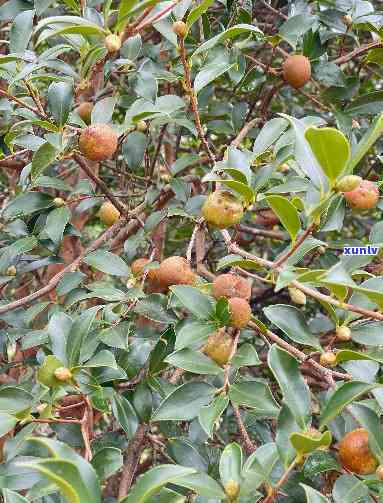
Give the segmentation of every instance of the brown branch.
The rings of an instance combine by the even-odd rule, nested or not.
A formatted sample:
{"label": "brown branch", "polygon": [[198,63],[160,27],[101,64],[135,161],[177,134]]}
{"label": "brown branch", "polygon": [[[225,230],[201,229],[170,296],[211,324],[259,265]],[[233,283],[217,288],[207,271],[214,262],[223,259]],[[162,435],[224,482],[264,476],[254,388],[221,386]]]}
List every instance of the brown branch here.
{"label": "brown branch", "polygon": [[121,204],[117,198],[111,193],[108,187],[105,182],[98,177],[92,170],[89,166],[86,160],[78,154],[74,154],[73,159],[78,163],[81,168],[87,175],[100,189],[120,213],[122,215],[126,215],[126,210],[125,206]]}
{"label": "brown branch", "polygon": [[374,48],[379,48],[383,46],[383,41],[378,41],[380,42],[373,42],[364,46],[360,47],[349,53],[337,58],[336,59],[331,62],[339,65],[343,64],[353,59],[354,58],[363,54]]}
{"label": "brown branch", "polygon": [[211,150],[208,142],[205,136],[202,125],[199,113],[198,106],[198,100],[191,81],[191,76],[189,64],[187,58],[184,39],[180,37],[179,42],[180,55],[184,70],[185,81],[185,85],[188,93],[190,97],[190,104],[194,115],[197,131],[207,154],[211,163],[214,164],[215,162],[215,156]]}
{"label": "brown branch", "polygon": [[306,229],[298,238],[292,247],[285,253],[280,256],[274,263],[274,268],[277,268],[281,266],[300,246],[306,239],[314,230],[316,226],[315,223],[311,223]]}
{"label": "brown branch", "polygon": [[287,235],[282,232],[255,228],[241,224],[237,226],[239,230],[244,232],[259,237],[257,236],[279,240],[286,240]]}
{"label": "brown branch", "polygon": [[242,420],[239,407],[232,402],[231,404],[233,409],[236,420],[243,442],[245,450],[248,455],[252,454],[255,451],[256,447],[253,443],[250,437]]}
{"label": "brown branch", "polygon": [[240,131],[237,136],[231,143],[231,145],[238,148],[242,141],[253,127],[258,123],[260,119],[256,118],[246,123]]}
{"label": "brown branch", "polygon": [[146,430],[147,432],[147,424],[140,424],[134,436],[130,441],[128,446],[127,453],[120,481],[118,496],[119,501],[120,500],[126,497],[129,491],[133,481],[138,465],[144,445]]}

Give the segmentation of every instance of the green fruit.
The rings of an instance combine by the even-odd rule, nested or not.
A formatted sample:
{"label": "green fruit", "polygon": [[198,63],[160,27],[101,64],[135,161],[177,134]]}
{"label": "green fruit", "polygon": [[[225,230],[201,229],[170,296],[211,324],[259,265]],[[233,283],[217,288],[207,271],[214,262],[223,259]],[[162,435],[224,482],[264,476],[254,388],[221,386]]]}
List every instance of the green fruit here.
{"label": "green fruit", "polygon": [[55,375],[56,370],[63,367],[62,363],[58,358],[53,355],[47,355],[42,365],[39,369],[37,374],[37,378],[40,383],[48,387],[56,387],[62,385],[62,383]]}
{"label": "green fruit", "polygon": [[220,229],[224,229],[240,222],[243,215],[243,206],[239,200],[230,192],[221,190],[217,190],[209,195],[202,208],[202,214],[206,221],[212,226]]}
{"label": "green fruit", "polygon": [[341,192],[348,192],[353,190],[360,186],[362,179],[360,176],[354,175],[349,175],[344,177],[336,184],[336,186],[337,190]]}

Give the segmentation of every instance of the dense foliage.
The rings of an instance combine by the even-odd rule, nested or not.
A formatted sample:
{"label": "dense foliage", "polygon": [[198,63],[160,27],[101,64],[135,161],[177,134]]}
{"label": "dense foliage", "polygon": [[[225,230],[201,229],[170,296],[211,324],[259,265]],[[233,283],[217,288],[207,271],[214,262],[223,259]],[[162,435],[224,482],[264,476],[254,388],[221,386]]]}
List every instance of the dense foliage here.
{"label": "dense foliage", "polygon": [[189,502],[274,503],[371,503],[383,501],[383,254],[382,202],[379,198],[383,123],[383,11],[367,0],[166,0],[8,0],[0,5],[0,212],[0,500],[9,503]]}

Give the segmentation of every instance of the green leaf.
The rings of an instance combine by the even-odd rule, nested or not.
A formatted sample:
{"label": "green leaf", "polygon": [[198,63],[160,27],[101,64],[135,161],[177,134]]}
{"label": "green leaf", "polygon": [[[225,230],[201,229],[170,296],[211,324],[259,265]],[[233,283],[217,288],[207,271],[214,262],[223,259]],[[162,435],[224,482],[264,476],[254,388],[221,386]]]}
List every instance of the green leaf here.
{"label": "green leaf", "polygon": [[202,353],[186,348],[168,355],[165,362],[193,373],[202,374],[217,375],[223,372],[222,368],[218,366],[215,362]]}
{"label": "green leaf", "polygon": [[72,106],[73,96],[73,87],[72,83],[64,82],[54,82],[48,87],[47,97],[49,109],[55,120],[57,124],[61,127],[66,123]]}
{"label": "green leaf", "polygon": [[166,329],[160,336],[155,346],[150,355],[149,364],[149,371],[152,375],[165,369],[167,366],[164,362],[165,358],[174,350],[175,340],[175,335],[174,328],[171,326]]}
{"label": "green leaf", "polygon": [[29,503],[29,500],[17,493],[13,491],[6,489],[2,489],[3,499],[4,497],[4,503]]}
{"label": "green leaf", "polygon": [[66,355],[69,369],[80,364],[81,356],[81,352],[85,340],[99,310],[100,310],[101,306],[97,306],[90,308],[77,317],[71,326],[67,336],[66,347]]}
{"label": "green leaf", "polygon": [[272,323],[280,329],[292,340],[300,344],[310,346],[322,352],[322,348],[318,340],[311,332],[301,311],[295,307],[282,304],[275,304],[277,305],[270,306],[263,309],[265,315]]}
{"label": "green leaf", "polygon": [[92,110],[91,117],[91,124],[105,124],[111,121],[116,103],[116,98],[112,97],[107,97],[98,101],[94,106]]}
{"label": "green leaf", "polygon": [[273,118],[265,124],[259,133],[253,145],[253,153],[256,159],[258,157],[271,147],[282,134],[288,127],[288,120],[281,118]]}
{"label": "green leaf", "polygon": [[322,447],[328,448],[331,444],[332,438],[331,432],[327,430],[327,431],[322,433],[317,436],[312,435],[304,432],[300,433],[292,433],[290,436],[290,440],[292,445],[299,455],[305,455],[310,453]]}
{"label": "green leaf", "polygon": [[55,244],[59,244],[62,240],[64,231],[66,226],[70,220],[71,216],[71,212],[67,206],[63,206],[52,211],[49,214],[46,221],[45,231],[49,237]]}
{"label": "green leaf", "polygon": [[203,15],[214,2],[214,0],[202,0],[202,2],[198,4],[198,6],[191,10],[187,17],[186,22],[188,29]]}
{"label": "green leaf", "polygon": [[175,345],[175,349],[180,350],[187,347],[200,347],[208,338],[209,334],[213,333],[217,328],[214,323],[209,323],[197,321],[186,321],[181,328],[177,329],[177,337]]}
{"label": "green leaf", "polygon": [[245,24],[240,24],[233,26],[222,32],[217,35],[199,46],[192,55],[192,59],[196,55],[209,50],[219,43],[223,42],[227,40],[235,38],[242,34],[250,34],[263,35],[263,33],[260,29],[253,25]]}
{"label": "green leaf", "polygon": [[21,194],[13,199],[5,209],[3,215],[5,219],[14,219],[22,216],[26,216],[36,212],[40,212],[40,211],[52,206],[53,197],[48,194],[40,192],[29,192]]}
{"label": "green leaf", "polygon": [[339,415],[344,408],[359,397],[377,387],[377,385],[355,380],[356,381],[347,382],[340,385],[336,391],[331,396],[321,411],[319,428],[321,429]]}
{"label": "green leaf", "polygon": [[16,16],[12,24],[9,37],[9,53],[22,53],[27,49],[29,42],[31,36],[33,31],[33,21],[35,14],[35,10],[29,10],[22,12]]}
{"label": "green leaf", "polygon": [[190,474],[183,477],[177,478],[176,484],[189,489],[201,496],[208,498],[218,499],[221,500],[225,498],[225,494],[220,485],[211,477],[205,473],[202,472],[198,473]]}
{"label": "green leaf", "polygon": [[334,128],[327,127],[319,128],[312,126],[305,131],[305,136],[315,156],[329,180],[332,182],[338,178],[344,171],[350,157],[350,145],[346,137],[341,132]]}
{"label": "green leaf", "polygon": [[332,495],[335,503],[357,503],[365,501],[368,501],[369,497],[368,493],[369,493],[368,487],[366,486],[364,481],[360,479],[353,475],[341,475],[336,481],[333,487]]}
{"label": "green leaf", "polygon": [[122,153],[125,161],[130,169],[137,170],[142,165],[144,158],[145,151],[147,146],[148,142],[147,136],[141,132],[134,131],[128,135],[122,145]]}
{"label": "green leaf", "polygon": [[243,343],[237,350],[231,361],[231,365],[235,368],[239,368],[245,366],[251,366],[260,365],[261,363],[256,350],[252,344],[248,343]]}
{"label": "green leaf", "polygon": [[152,417],[152,421],[165,421],[169,420],[174,421],[190,420],[197,417],[202,407],[210,403],[214,396],[216,389],[208,383],[202,382],[189,382],[180,386],[176,389],[162,401],[158,408],[154,413]]}
{"label": "green leaf", "polygon": [[371,127],[367,128],[367,129],[362,138],[357,145],[353,148],[352,155],[347,165],[346,170],[347,174],[353,173],[355,168],[371,148],[375,143],[381,136],[383,131],[383,113],[381,113],[374,121]]}
{"label": "green leaf", "polygon": [[219,63],[211,63],[204,66],[197,74],[194,81],[194,89],[197,94],[210,83],[228,71],[233,68],[234,64],[226,62]]}
{"label": "green leaf", "polygon": [[295,242],[296,237],[301,228],[301,226],[298,212],[294,205],[286,198],[282,196],[276,195],[271,195],[266,197],[268,203],[278,217],[284,227],[290,235],[293,242]]}
{"label": "green leaf", "polygon": [[230,481],[236,481],[239,485],[241,481],[241,477],[243,458],[242,450],[239,444],[235,443],[230,443],[232,444],[227,445],[222,453],[219,464],[219,468],[220,476],[222,482],[224,486]]}
{"label": "green leaf", "polygon": [[155,467],[146,472],[145,474],[140,476],[126,498],[122,499],[120,503],[145,503],[152,495],[157,493],[162,487],[169,483],[177,484],[177,478],[187,477],[197,472],[196,470],[178,465],[170,465],[164,464]]}
{"label": "green leaf", "polygon": [[8,386],[0,389],[0,412],[3,412],[7,414],[17,414],[22,412],[31,407],[33,400],[33,396],[22,388],[14,386]]}
{"label": "green leaf", "polygon": [[229,403],[229,398],[224,395],[218,395],[210,404],[202,407],[200,411],[198,416],[199,422],[201,426],[210,438],[213,436],[214,427],[218,420],[226,409]]}
{"label": "green leaf", "polygon": [[306,495],[307,501],[307,503],[330,503],[328,499],[320,493],[311,487],[306,485],[300,482],[300,486],[304,489]]}
{"label": "green leaf", "polygon": [[138,419],[133,407],[129,401],[124,396],[114,393],[113,397],[112,406],[112,410],[113,414],[127,435],[129,439],[133,438],[138,426]]}
{"label": "green leaf", "polygon": [[305,429],[310,413],[311,402],[310,397],[310,391],[299,370],[299,364],[297,360],[284,350],[274,344],[269,351],[268,358],[268,364],[276,379],[283,393],[284,401],[290,410],[298,424],[301,428]]}
{"label": "green leaf", "polygon": [[207,320],[213,316],[215,309],[215,302],[213,298],[204,294],[196,288],[185,285],[170,286],[171,292],[175,295],[182,305],[198,318]]}
{"label": "green leaf", "polygon": [[17,461],[17,466],[27,468],[38,471],[42,476],[57,485],[62,493],[70,503],[101,503],[101,496],[100,485],[96,473],[91,464],[69,447],[63,443],[51,439],[39,437],[32,437],[27,440],[36,449],[36,443],[39,448],[43,448],[53,458],[40,460],[36,457],[30,461]]}
{"label": "green leaf", "polygon": [[129,276],[130,270],[128,266],[124,260],[117,255],[104,250],[98,250],[88,254],[83,261],[89,265],[107,274],[118,276]]}
{"label": "green leaf", "polygon": [[269,387],[264,382],[254,380],[250,381],[247,381],[231,385],[229,392],[229,399],[239,405],[243,405],[252,409],[260,415],[267,417],[276,417],[279,412],[279,407],[271,392]]}
{"label": "green leaf", "polygon": [[57,149],[47,142],[44,142],[33,155],[32,162],[31,176],[34,180],[41,175],[45,170],[48,167],[54,162],[59,152],[58,153]]}
{"label": "green leaf", "polygon": [[116,472],[122,468],[123,464],[123,457],[120,449],[113,447],[104,447],[98,451],[92,459],[91,463],[95,470],[101,482],[107,479]]}
{"label": "green leaf", "polygon": [[8,413],[4,412],[0,412],[0,438],[7,434],[10,431],[15,427],[18,421],[18,419],[12,415]]}
{"label": "green leaf", "polygon": [[217,271],[231,267],[240,267],[244,269],[253,269],[258,270],[263,269],[259,265],[255,260],[245,259],[239,255],[230,254],[220,259],[217,264],[216,269]]}

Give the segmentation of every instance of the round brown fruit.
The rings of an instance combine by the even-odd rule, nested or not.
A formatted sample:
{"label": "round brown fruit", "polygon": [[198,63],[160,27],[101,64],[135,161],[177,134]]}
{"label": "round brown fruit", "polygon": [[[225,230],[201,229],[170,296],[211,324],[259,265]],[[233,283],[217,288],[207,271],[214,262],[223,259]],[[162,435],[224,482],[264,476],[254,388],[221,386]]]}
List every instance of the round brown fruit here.
{"label": "round brown fruit", "polygon": [[343,193],[348,203],[352,208],[362,210],[366,210],[371,209],[375,207],[379,199],[379,190],[374,183],[368,180],[362,180],[357,188],[351,191]]}
{"label": "round brown fruit", "polygon": [[359,428],[346,434],[339,444],[339,456],[342,467],[354,473],[365,475],[372,474],[376,470],[378,463],[369,446],[368,433],[364,428]]}
{"label": "round brown fruit", "polygon": [[186,36],[187,32],[187,25],[182,21],[177,21],[173,23],[173,32],[178,36],[181,38],[183,38]]}
{"label": "round brown fruit", "polygon": [[114,224],[120,217],[120,213],[118,209],[110,202],[106,200],[101,206],[98,213],[98,216],[102,222],[103,223],[108,226],[110,226]]}
{"label": "round brown fruit", "polygon": [[244,299],[236,297],[228,299],[228,306],[230,314],[230,320],[229,324],[233,327],[239,329],[243,328],[247,325],[251,318],[252,314],[251,308],[248,302]]}
{"label": "round brown fruit", "polygon": [[120,50],[121,46],[121,39],[119,36],[114,34],[109,34],[105,39],[105,46],[109,54],[112,54]]}
{"label": "round brown fruit", "polygon": [[293,55],[288,57],[285,61],[283,65],[283,77],[285,81],[295,88],[298,89],[302,87],[310,80],[311,76],[311,66],[310,62],[308,58],[302,55]]}
{"label": "round brown fruit", "polygon": [[229,299],[234,297],[249,300],[251,296],[251,285],[249,281],[245,279],[238,275],[227,273],[228,274],[223,274],[216,277],[212,284],[212,292],[213,296],[217,299],[224,297]]}
{"label": "round brown fruit", "polygon": [[335,366],[336,364],[336,355],[334,352],[330,351],[327,351],[320,355],[320,364],[327,367],[330,366]]}
{"label": "round brown fruit", "polygon": [[209,337],[207,342],[202,349],[203,352],[219,365],[222,366],[228,362],[232,352],[233,348],[233,340],[227,332],[222,328],[216,332],[212,333]]}
{"label": "round brown fruit", "polygon": [[240,222],[243,215],[243,206],[239,200],[230,192],[221,190],[217,190],[209,195],[202,208],[202,212],[203,216],[208,223],[214,227],[221,229],[229,227]]}
{"label": "round brown fruit", "polygon": [[172,285],[179,285],[183,284],[187,285],[191,285],[195,284],[196,278],[195,274],[191,269],[189,264],[185,258],[178,256],[169,257],[163,261],[158,269],[156,274],[159,285],[164,287],[168,287]]}
{"label": "round brown fruit", "polygon": [[83,102],[76,108],[76,112],[83,121],[87,124],[89,124],[91,120],[91,115],[93,108],[93,104],[90,102]]}
{"label": "round brown fruit", "polygon": [[110,125],[104,124],[94,124],[96,125],[91,125],[85,128],[82,132],[79,139],[79,147],[82,154],[88,159],[94,161],[102,161],[112,157],[117,149],[118,143],[118,135]]}

